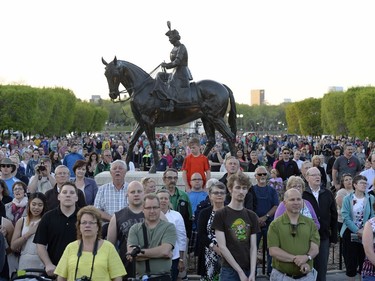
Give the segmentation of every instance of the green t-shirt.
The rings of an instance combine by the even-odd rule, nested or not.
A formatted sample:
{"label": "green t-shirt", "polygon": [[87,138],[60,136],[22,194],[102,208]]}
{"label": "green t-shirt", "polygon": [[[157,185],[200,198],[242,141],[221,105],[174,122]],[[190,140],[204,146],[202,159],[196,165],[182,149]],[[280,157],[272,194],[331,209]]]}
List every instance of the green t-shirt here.
{"label": "green t-shirt", "polygon": [[[292,235],[292,227],[287,213],[285,213],[276,219],[270,224],[267,237],[268,247],[278,247],[287,252],[293,255],[306,255],[310,248],[310,241],[320,246],[320,238],[319,233],[313,220],[302,215],[299,216],[295,236]],[[292,262],[283,262],[273,258],[272,261],[272,267],[284,273],[292,275],[301,275],[300,268]],[[312,269],[313,264],[313,260],[308,262],[308,263]]]}
{"label": "green t-shirt", "polygon": [[[176,229],[174,224],[161,220],[157,226],[153,229],[147,229],[148,237],[149,248],[154,248],[166,243],[171,244],[173,248],[177,239],[176,233]],[[150,269],[151,272],[148,274],[163,274],[170,273],[172,263],[172,259],[160,258],[153,258],[149,259]],[[144,241],[142,225],[144,223],[137,223],[130,228],[128,238],[128,245],[140,245],[143,250],[144,247]],[[146,272],[146,265],[145,261],[137,261],[136,268],[137,272],[139,276],[143,276]]]}

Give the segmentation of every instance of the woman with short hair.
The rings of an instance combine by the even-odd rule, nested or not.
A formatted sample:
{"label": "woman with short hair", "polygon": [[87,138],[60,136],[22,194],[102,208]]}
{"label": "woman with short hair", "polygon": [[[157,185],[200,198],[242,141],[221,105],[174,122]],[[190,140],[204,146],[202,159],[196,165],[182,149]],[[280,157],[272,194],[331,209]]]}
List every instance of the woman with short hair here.
{"label": "woman with short hair", "polygon": [[57,281],[83,279],[85,276],[88,280],[115,281],[122,281],[122,276],[126,275],[126,271],[120,258],[115,248],[109,241],[101,239],[101,216],[98,210],[92,206],[86,206],[77,212],[77,221],[76,225],[77,231],[77,240],[69,244],[66,248],[55,270],[55,274],[58,275]]}

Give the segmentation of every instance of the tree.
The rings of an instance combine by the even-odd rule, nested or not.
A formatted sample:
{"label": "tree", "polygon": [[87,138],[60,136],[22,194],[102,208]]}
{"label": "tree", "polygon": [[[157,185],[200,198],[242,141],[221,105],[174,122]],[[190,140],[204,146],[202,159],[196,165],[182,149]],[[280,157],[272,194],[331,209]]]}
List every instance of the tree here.
{"label": "tree", "polygon": [[347,133],[348,129],[345,121],[345,117],[344,102],[345,92],[330,92],[332,93],[325,94],[321,102],[321,117],[322,121],[321,125],[324,132],[333,135],[342,135]]}
{"label": "tree", "polygon": [[296,103],[296,110],[298,118],[300,130],[303,135],[310,135],[314,136],[321,135],[322,133],[320,114],[321,110],[321,99],[309,98],[302,101]]}
{"label": "tree", "polygon": [[287,129],[288,133],[293,134],[301,134],[300,129],[297,112],[297,105],[294,103],[290,103],[285,106],[285,112],[287,124]]}

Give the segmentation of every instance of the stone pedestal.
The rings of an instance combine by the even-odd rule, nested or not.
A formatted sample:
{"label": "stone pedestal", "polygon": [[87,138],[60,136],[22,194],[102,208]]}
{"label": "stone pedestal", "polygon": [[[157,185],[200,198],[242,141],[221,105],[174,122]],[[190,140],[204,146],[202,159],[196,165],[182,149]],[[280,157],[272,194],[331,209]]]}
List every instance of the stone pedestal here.
{"label": "stone pedestal", "polygon": [[[154,179],[156,183],[157,187],[161,187],[164,185],[163,182],[163,172],[158,172],[154,174],[151,174],[147,172],[138,171],[134,172],[127,172],[125,178],[126,182],[130,183],[130,182],[135,180],[137,181],[141,181],[141,179],[146,177]],[[95,181],[96,181],[99,187],[104,184],[111,182],[111,177],[110,172],[105,171],[99,174],[95,177]],[[184,190],[185,188],[182,178],[182,172],[179,172],[177,185],[179,188]],[[219,179],[226,173],[220,172],[211,172],[211,177],[214,178]],[[254,173],[247,172],[244,174],[246,174],[250,177],[252,184],[255,184],[256,182],[255,178]]]}

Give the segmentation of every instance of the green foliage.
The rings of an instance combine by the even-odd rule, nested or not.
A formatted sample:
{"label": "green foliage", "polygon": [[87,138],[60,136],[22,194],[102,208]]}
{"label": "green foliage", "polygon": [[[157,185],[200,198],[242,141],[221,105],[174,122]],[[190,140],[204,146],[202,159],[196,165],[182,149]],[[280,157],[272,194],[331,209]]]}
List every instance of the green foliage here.
{"label": "green foliage", "polygon": [[345,120],[344,115],[344,104],[345,92],[333,92],[325,95],[324,96],[321,102],[321,110],[322,128],[325,133],[333,135],[345,135],[348,131]]}
{"label": "green foliage", "polygon": [[285,106],[285,112],[288,131],[288,133],[293,134],[301,134],[300,129],[297,112],[297,107],[296,103],[290,103]]}
{"label": "green foliage", "polygon": [[0,117],[2,121],[0,125],[0,130],[12,129],[21,131],[26,135],[31,134],[42,133],[46,135],[62,135],[74,131],[79,133],[84,132],[101,130],[108,118],[108,114],[105,109],[100,108],[96,105],[77,100],[74,94],[71,90],[60,88],[34,88],[29,86],[11,85],[0,85]]}
{"label": "green foliage", "polygon": [[296,109],[300,128],[301,134],[306,135],[312,135],[314,136],[322,134],[321,121],[320,113],[321,111],[321,99],[309,98],[304,100],[297,103]]}
{"label": "green foliage", "polygon": [[363,139],[366,137],[369,137],[369,139],[374,140],[375,138],[375,122],[374,115],[375,93],[375,88],[371,87],[366,87],[356,94],[355,102],[356,114],[355,122],[357,130],[355,135]]}

